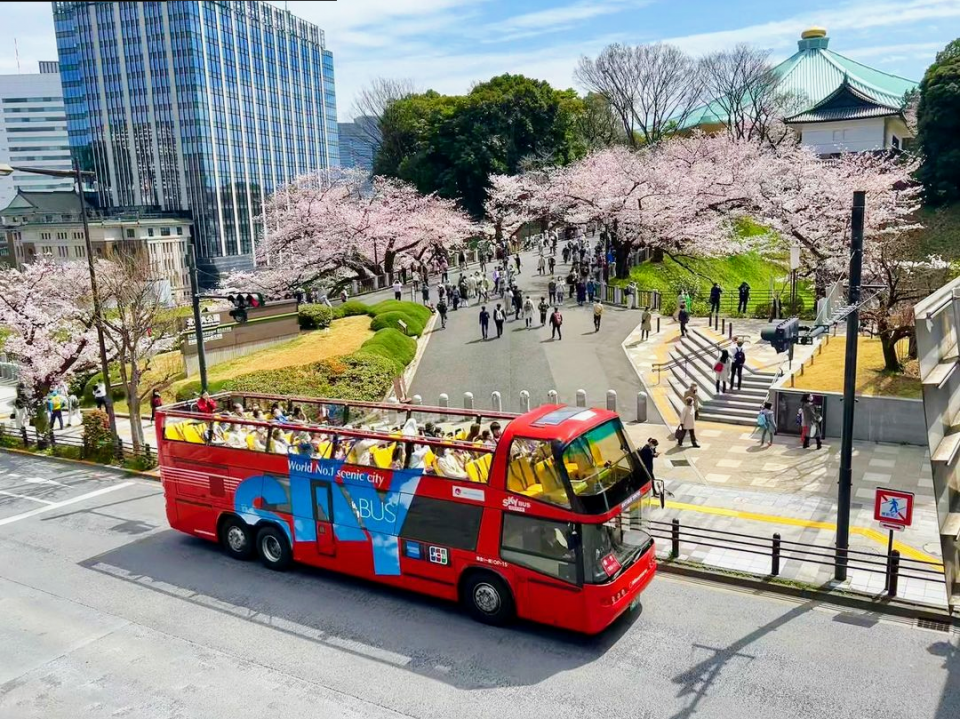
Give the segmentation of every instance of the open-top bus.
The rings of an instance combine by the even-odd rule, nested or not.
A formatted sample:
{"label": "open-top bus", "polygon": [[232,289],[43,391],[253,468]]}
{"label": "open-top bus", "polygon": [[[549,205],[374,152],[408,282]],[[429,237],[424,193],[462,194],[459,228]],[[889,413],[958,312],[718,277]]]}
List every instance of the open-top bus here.
{"label": "open-top bus", "polygon": [[615,412],[547,404],[522,415],[414,405],[232,393],[214,396],[219,408],[206,414],[187,403],[166,406],[157,411],[159,457],[168,521],[174,529],[220,543],[227,554],[241,560],[257,555],[268,568],[283,569],[295,561],[461,602],[481,621],[500,625],[514,616],[586,633],[598,633],[636,603],[656,572],[653,539],[643,531],[623,527],[622,512],[637,512],[652,485]]}

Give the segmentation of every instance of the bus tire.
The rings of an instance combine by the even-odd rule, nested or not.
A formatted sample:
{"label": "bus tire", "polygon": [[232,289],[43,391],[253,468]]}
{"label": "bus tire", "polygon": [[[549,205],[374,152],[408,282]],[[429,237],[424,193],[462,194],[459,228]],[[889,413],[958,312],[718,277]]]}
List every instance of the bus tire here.
{"label": "bus tire", "polygon": [[509,587],[503,579],[494,573],[483,571],[473,572],[466,577],[462,586],[462,600],[471,616],[478,621],[488,624],[500,626],[506,624],[514,618],[514,602]]}
{"label": "bus tire", "polygon": [[256,534],[256,549],[259,557],[264,566],[271,570],[280,571],[287,569],[292,561],[292,554],[288,540],[284,532],[274,525],[268,525],[261,528]]}
{"label": "bus tire", "polygon": [[228,556],[238,560],[248,560],[254,553],[254,543],[250,528],[240,517],[231,516],[226,518],[221,522],[219,532],[221,545]]}

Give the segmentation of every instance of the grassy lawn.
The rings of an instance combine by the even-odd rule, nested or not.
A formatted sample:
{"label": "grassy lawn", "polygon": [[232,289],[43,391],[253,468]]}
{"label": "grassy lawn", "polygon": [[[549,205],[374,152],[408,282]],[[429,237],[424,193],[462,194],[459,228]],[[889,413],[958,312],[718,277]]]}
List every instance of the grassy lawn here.
{"label": "grassy lawn", "polygon": [[[880,340],[860,336],[858,352],[857,394],[872,396],[885,396],[920,399],[921,395],[921,384],[915,368],[908,365],[906,374],[893,374],[885,372]],[[821,354],[814,357],[814,364],[805,366],[803,376],[795,375],[795,388],[816,391],[842,392],[845,354],[845,339],[841,337],[832,338]]]}
{"label": "grassy lawn", "polygon": [[[363,343],[375,334],[370,328],[370,318],[364,315],[343,318],[332,323],[329,331],[323,330],[304,332],[297,338],[233,360],[218,364],[208,369],[208,380],[212,382],[231,378],[261,370],[270,370],[313,363],[321,360],[350,354],[358,350]],[[188,379],[180,379],[161,392],[165,401],[173,401],[178,388],[187,383]]]}
{"label": "grassy lawn", "polygon": [[919,261],[930,255],[938,255],[948,261],[960,261],[960,203],[937,209],[924,209],[919,212],[918,219],[924,226],[920,233]]}
{"label": "grassy lawn", "polygon": [[[789,293],[789,272],[787,259],[764,257],[756,253],[716,258],[682,257],[675,260],[665,256],[662,263],[646,262],[631,270],[631,278],[641,290],[659,290],[663,295],[665,308],[669,306],[672,310],[677,292],[683,287],[701,302],[706,303],[712,283],[717,281],[724,290],[724,306],[730,302],[736,303],[737,287],[745,280],[751,287],[751,296],[748,307],[749,314],[759,304],[768,302],[771,283],[775,291],[783,291],[785,298]],[[812,288],[801,286],[799,293],[809,308],[812,302]]]}

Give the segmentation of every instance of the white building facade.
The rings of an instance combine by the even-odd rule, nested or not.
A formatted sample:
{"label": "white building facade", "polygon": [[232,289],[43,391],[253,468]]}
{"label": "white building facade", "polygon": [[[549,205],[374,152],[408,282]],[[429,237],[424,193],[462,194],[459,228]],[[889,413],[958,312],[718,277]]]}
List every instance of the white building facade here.
{"label": "white building facade", "polygon": [[[59,73],[56,62],[41,62],[42,73],[0,75],[0,163],[45,169],[68,170],[72,167],[64,104]],[[29,192],[69,190],[74,186],[72,180],[18,172],[0,179],[0,207],[4,207],[11,202],[19,189]]]}

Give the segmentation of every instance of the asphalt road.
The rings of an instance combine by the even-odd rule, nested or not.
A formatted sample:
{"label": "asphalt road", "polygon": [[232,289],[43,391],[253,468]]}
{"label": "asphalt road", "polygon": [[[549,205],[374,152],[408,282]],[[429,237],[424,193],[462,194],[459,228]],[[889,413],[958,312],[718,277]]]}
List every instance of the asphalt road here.
{"label": "asphalt road", "polygon": [[167,529],[159,485],[73,468],[47,460],[0,456],[0,717],[4,719],[219,717],[514,717],[789,718],[954,719],[960,715],[960,643],[957,636],[850,612],[660,577],[644,595],[644,610],[596,638],[585,638],[524,624],[500,630],[475,624],[452,605],[305,568],[278,575],[256,564],[230,561],[214,546]]}
{"label": "asphalt road", "polygon": [[[621,415],[627,420],[635,419],[636,394],[641,388],[637,375],[621,348],[621,343],[640,321],[640,312],[607,306],[604,312],[600,332],[594,332],[591,304],[580,307],[567,297],[561,309],[564,319],[561,340],[551,339],[550,325],[540,328],[538,315],[533,329],[526,329],[523,320],[514,320],[511,312],[505,325],[503,337],[496,339],[495,328],[491,320],[490,332],[492,339],[482,341],[479,323],[479,307],[473,299],[469,307],[449,312],[446,330],[438,327],[432,334],[410,391],[421,395],[426,404],[436,404],[441,393],[449,394],[451,405],[461,406],[464,392],[473,392],[477,408],[491,408],[491,392],[501,392],[504,411],[521,411],[520,391],[529,391],[532,406],[547,402],[547,393],[555,388],[562,402],[574,404],[577,389],[585,389],[590,406],[604,406],[607,390],[617,391]],[[546,297],[549,277],[536,275],[536,254],[528,252],[521,256],[522,271],[518,278],[518,286],[538,304],[541,296]],[[558,265],[557,272],[566,276],[569,265]],[[650,422],[657,418],[651,402],[648,410]],[[495,299],[487,308],[492,312],[494,304],[503,300]]]}

